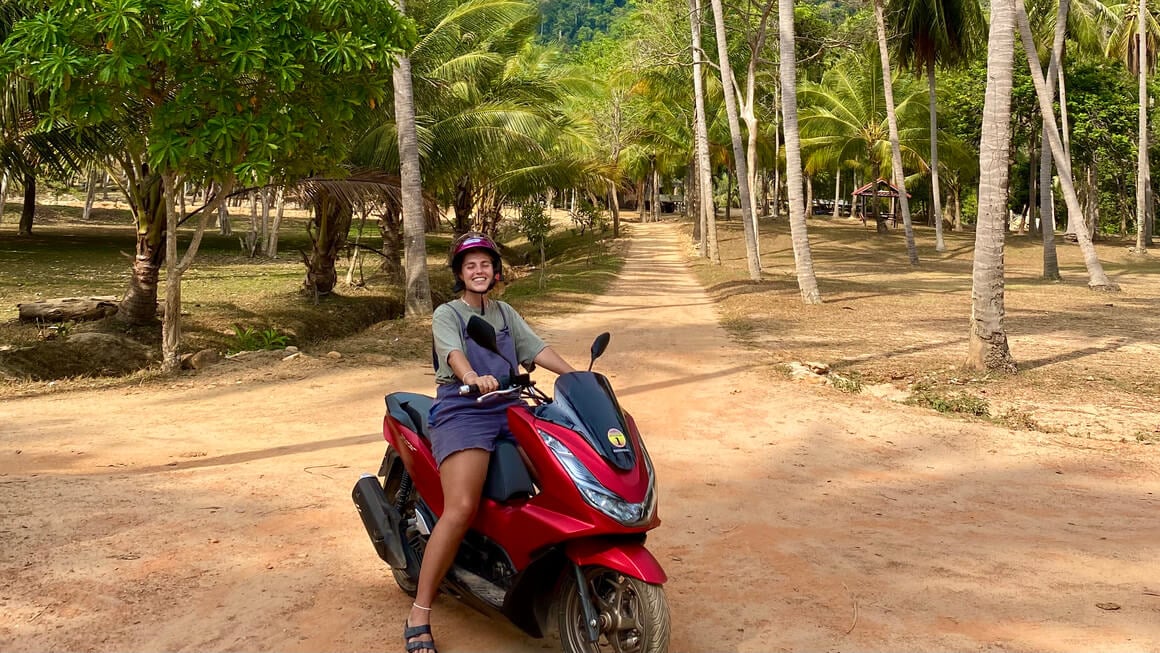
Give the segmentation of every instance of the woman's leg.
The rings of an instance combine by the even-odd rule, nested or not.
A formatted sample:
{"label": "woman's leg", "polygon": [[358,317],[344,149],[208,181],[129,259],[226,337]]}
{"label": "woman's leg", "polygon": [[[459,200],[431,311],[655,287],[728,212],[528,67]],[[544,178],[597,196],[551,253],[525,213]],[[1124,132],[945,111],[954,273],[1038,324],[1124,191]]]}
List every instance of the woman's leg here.
{"label": "woman's leg", "polygon": [[[468,449],[451,454],[440,465],[441,484],[444,496],[444,510],[428,539],[420,572],[415,603],[418,607],[413,606],[407,622],[413,627],[430,623],[430,609],[442,580],[454,559],[460,543],[476,514],[487,472],[491,452],[481,449]],[[424,635],[414,640],[430,639]]]}

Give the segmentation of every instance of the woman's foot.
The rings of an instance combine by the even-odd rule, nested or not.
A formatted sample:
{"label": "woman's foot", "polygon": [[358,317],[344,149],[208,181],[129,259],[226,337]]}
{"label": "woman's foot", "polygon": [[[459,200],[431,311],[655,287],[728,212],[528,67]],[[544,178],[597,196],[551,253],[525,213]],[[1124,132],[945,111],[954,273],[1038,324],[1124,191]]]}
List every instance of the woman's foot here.
{"label": "woman's foot", "polygon": [[413,602],[411,613],[405,623],[404,635],[406,652],[427,651],[437,653],[435,648],[430,626],[430,608],[424,608]]}

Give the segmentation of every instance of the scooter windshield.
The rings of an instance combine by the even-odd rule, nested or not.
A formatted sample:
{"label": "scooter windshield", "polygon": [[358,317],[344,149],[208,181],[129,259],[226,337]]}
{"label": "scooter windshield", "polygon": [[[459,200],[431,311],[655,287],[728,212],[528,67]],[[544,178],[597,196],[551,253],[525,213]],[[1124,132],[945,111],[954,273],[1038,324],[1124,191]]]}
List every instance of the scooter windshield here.
{"label": "scooter windshield", "polygon": [[629,470],[635,466],[635,455],[628,437],[628,428],[622,411],[616,399],[609,380],[598,372],[579,371],[561,375],[555,382],[554,401],[541,407],[538,416],[579,432],[592,447],[606,460],[618,469]]}

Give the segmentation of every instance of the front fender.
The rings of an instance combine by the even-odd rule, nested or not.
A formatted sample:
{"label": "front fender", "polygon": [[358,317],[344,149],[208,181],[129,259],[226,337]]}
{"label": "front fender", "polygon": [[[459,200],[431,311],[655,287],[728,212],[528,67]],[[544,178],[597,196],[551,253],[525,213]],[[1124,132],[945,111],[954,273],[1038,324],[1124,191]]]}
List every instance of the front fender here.
{"label": "front fender", "polygon": [[641,542],[610,538],[588,538],[569,542],[565,547],[565,553],[568,558],[581,567],[590,566],[600,566],[608,568],[651,584],[661,585],[667,581],[667,576],[660,564]]}

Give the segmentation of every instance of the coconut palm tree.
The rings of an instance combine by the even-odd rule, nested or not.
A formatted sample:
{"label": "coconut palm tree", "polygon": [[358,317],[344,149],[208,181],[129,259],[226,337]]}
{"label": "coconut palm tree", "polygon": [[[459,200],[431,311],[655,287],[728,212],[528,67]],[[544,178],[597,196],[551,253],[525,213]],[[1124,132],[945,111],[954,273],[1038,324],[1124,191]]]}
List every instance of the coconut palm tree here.
{"label": "coconut palm tree", "polygon": [[735,88],[728,47],[724,8],[721,0],[711,0],[718,51],[718,63],[731,139],[733,156],[738,182],[747,255],[747,266],[750,279],[758,282],[761,278],[761,266],[757,251],[757,238],[753,224],[754,208],[751,201],[753,197],[750,188],[746,154],[742,138],[737,98],[733,90]]}
{"label": "coconut palm tree", "polygon": [[793,4],[787,0],[780,0],[778,18],[780,59],[779,75],[782,92],[782,110],[785,136],[787,183],[790,208],[790,227],[799,289],[805,304],[817,304],[822,302],[815,277],[807,233],[806,214],[808,207],[802,199],[802,171],[801,150],[796,89],[797,83]]}
{"label": "coconut palm tree", "polygon": [[[886,113],[882,95],[878,91],[882,86],[882,69],[863,56],[851,53],[824,73],[821,83],[803,83],[800,93],[803,108],[800,127],[803,149],[807,151],[826,150],[830,159],[839,167],[858,170],[861,178],[872,180],[882,178],[894,169]],[[900,124],[899,135],[900,156],[909,168],[925,172],[928,168],[921,154],[930,135],[924,124],[927,118],[923,90],[904,77],[896,80],[899,91],[896,113]],[[885,219],[880,218],[877,225],[879,233],[886,231]]]}
{"label": "coconut palm tree", "polygon": [[1007,220],[1011,103],[1013,78],[1015,17],[1013,3],[1023,0],[998,0],[992,3],[987,54],[987,78],[980,148],[980,176],[978,209],[972,278],[972,303],[966,367],[973,369],[1015,371],[1016,365],[1009,348],[1005,326],[1004,283],[1004,227]]}
{"label": "coconut palm tree", "polygon": [[689,0],[692,51],[694,82],[696,171],[700,196],[699,204],[701,212],[701,255],[709,258],[712,263],[717,264],[721,263],[716,230],[716,213],[712,195],[712,189],[707,120],[705,104],[702,40],[702,10],[700,0]]}
{"label": "coconut palm tree", "polygon": [[915,244],[904,171],[899,140],[900,138],[894,100],[891,68],[886,30],[883,12],[883,0],[874,0],[873,4],[878,38],[878,46],[883,72],[883,88],[891,148],[892,172],[895,184],[899,190],[898,198],[903,218],[907,251],[911,265],[917,265],[919,261]]}
{"label": "coconut palm tree", "polygon": [[[1035,48],[1023,0],[1014,0],[1015,16],[1020,32],[1044,122],[1044,131],[1048,133],[1051,147],[1060,173],[1060,181],[1069,210],[1078,216],[1081,212],[1075,189],[1070,158],[1064,150],[1057,122],[1050,102],[1045,78]],[[1100,262],[1086,223],[1082,220],[1076,220],[1074,226],[1089,276],[1089,289],[1105,291],[1118,291],[1119,287],[1108,279]]]}
{"label": "coconut palm tree", "polygon": [[[405,312],[407,317],[421,317],[430,315],[433,309],[427,268],[425,236],[426,222],[423,211],[421,169],[416,122],[411,59],[411,53],[403,53],[398,58],[392,72],[393,88],[400,165],[401,193],[401,207],[404,236],[404,263],[406,281],[405,300]],[[319,211],[341,210],[336,207],[320,204]],[[396,0],[400,12],[405,12],[405,0]]]}
{"label": "coconut palm tree", "polygon": [[891,32],[898,35],[896,55],[901,67],[925,72],[929,88],[931,189],[936,230],[936,251],[946,251],[943,236],[941,190],[939,180],[938,131],[935,69],[937,65],[954,66],[970,59],[980,43],[986,26],[979,0],[909,0],[902,2],[888,14],[891,24]]}
{"label": "coconut palm tree", "polygon": [[1134,252],[1141,254],[1147,254],[1148,229],[1147,192],[1150,182],[1150,168],[1148,158],[1147,118],[1148,104],[1147,74],[1155,71],[1155,55],[1149,58],[1148,51],[1155,52],[1160,45],[1160,27],[1146,5],[1145,0],[1130,0],[1123,3],[1109,6],[1109,13],[1116,18],[1108,38],[1106,50],[1108,56],[1125,62],[1130,72],[1136,75],[1138,80],[1138,118],[1136,199],[1137,209],[1137,240]]}

